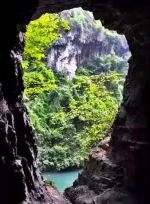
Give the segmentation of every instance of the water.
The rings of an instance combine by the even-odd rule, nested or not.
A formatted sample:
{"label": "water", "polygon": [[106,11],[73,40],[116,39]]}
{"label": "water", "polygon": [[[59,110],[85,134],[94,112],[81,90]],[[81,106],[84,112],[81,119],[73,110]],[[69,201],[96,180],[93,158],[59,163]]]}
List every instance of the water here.
{"label": "water", "polygon": [[72,186],[73,182],[78,178],[78,171],[69,171],[67,172],[57,172],[55,173],[51,172],[43,173],[43,177],[52,181],[56,188],[62,193],[64,192],[65,188]]}

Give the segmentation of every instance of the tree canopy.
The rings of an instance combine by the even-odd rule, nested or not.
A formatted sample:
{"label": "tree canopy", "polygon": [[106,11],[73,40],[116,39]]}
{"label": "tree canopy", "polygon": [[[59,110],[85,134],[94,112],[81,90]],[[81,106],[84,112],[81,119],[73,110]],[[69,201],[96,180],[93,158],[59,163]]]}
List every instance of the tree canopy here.
{"label": "tree canopy", "polygon": [[[46,14],[37,20],[33,21],[27,26],[26,39],[26,44],[24,53],[23,64],[25,87],[25,92],[24,97],[29,99],[26,103],[29,111],[32,125],[37,138],[39,153],[39,164],[43,170],[61,170],[70,167],[81,167],[84,159],[89,153],[90,149],[99,143],[105,136],[108,129],[112,123],[122,97],[123,78],[125,74],[126,64],[121,57],[114,55],[103,55],[96,58],[92,58],[85,63],[83,67],[79,67],[74,78],[70,80],[62,74],[54,71],[46,66],[46,55],[47,47],[51,45],[54,41],[60,37],[62,29],[69,30],[69,25],[67,21],[60,18],[58,14]],[[80,18],[85,20],[82,15]]]}
{"label": "tree canopy", "polygon": [[24,69],[24,80],[26,89],[24,94],[27,96],[27,95],[38,94],[49,90],[53,87],[55,86],[55,82],[54,75],[51,69],[47,69],[46,64],[46,48],[52,44],[54,40],[58,39],[61,35],[61,30],[64,29],[68,30],[69,26],[68,22],[60,18],[58,14],[44,14],[38,19],[30,22],[30,23],[27,27],[27,31],[25,35],[26,39],[26,43],[24,51],[24,55],[22,64]]}
{"label": "tree canopy", "polygon": [[81,165],[84,158],[89,153],[89,149],[95,146],[99,141],[103,139],[112,122],[118,106],[117,99],[114,98],[113,93],[109,91],[105,85],[105,81],[111,81],[115,80],[116,75],[108,74],[109,75],[76,76],[71,83],[62,84],[52,89],[46,94],[41,94],[31,101],[27,103],[30,111],[31,120],[37,134],[40,153],[40,161],[43,168],[60,170],[72,166],[72,167],[76,166],[77,167]]}

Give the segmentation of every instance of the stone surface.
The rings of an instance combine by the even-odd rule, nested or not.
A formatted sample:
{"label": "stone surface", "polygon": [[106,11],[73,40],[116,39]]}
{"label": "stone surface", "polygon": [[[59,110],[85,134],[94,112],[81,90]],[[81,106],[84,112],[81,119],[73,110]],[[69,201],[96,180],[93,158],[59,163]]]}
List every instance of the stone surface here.
{"label": "stone surface", "polygon": [[[105,30],[104,27],[98,28],[95,20],[93,16],[89,11],[85,11],[81,8],[66,10],[58,14],[64,19],[68,19],[71,30],[67,31],[62,31],[62,37],[54,41],[52,45],[47,49],[47,65],[57,72],[61,72],[65,74],[68,78],[72,79],[73,78],[78,67],[83,66],[85,62],[91,58],[98,57],[101,55],[110,54],[115,54],[120,57],[125,58],[127,53],[129,52],[129,48],[126,39],[124,35],[117,35],[117,32],[114,37]],[[83,14],[85,18],[85,21],[79,22],[75,22],[74,12],[79,12]],[[128,63],[124,64],[124,72],[127,72],[128,68]]]}
{"label": "stone surface", "polygon": [[55,188],[50,186],[47,186],[47,189],[52,200],[52,203],[55,204],[72,204],[61,194],[59,193],[61,192],[57,192],[59,191]]}
{"label": "stone surface", "polygon": [[[41,204],[52,203],[52,200],[46,188],[42,178],[36,167],[36,159],[37,151],[35,137],[32,131],[26,108],[22,99],[22,94],[24,90],[20,60],[24,45],[24,39],[25,25],[32,19],[39,17],[42,13],[49,12],[58,12],[62,10],[80,6],[93,12],[96,19],[101,19],[104,25],[121,33],[125,34],[133,57],[129,61],[129,71],[125,83],[123,100],[113,125],[109,148],[105,148],[99,147],[92,151],[88,162],[86,162],[84,170],[79,175],[78,179],[71,188],[66,190],[66,195],[76,204],[96,202],[99,204],[107,204],[113,201],[113,204],[132,204],[136,203],[145,204],[149,203],[148,189],[149,183],[149,139],[150,131],[149,108],[150,100],[149,96],[150,78],[149,55],[149,3],[145,0],[141,1],[129,0],[131,1],[122,0],[118,1],[88,0],[54,0],[38,0],[15,1],[8,0],[3,2],[1,8],[8,13],[5,17],[2,11],[0,14],[1,22],[0,55],[0,202],[4,204],[15,204],[22,203],[35,204]],[[89,199],[89,192],[97,201]],[[138,201],[135,200],[138,194]],[[106,190],[111,188],[111,191]]]}

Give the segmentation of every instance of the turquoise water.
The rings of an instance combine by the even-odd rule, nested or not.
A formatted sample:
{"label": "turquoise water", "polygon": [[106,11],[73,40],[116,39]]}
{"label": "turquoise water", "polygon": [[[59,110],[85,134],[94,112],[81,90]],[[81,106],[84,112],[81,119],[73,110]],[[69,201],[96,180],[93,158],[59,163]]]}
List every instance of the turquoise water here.
{"label": "turquoise water", "polygon": [[77,179],[78,175],[78,171],[71,171],[67,172],[59,172],[53,173],[51,172],[43,173],[43,177],[47,179],[49,179],[53,182],[56,187],[61,193],[64,192],[65,188],[70,187],[68,186],[72,186],[73,182]]}

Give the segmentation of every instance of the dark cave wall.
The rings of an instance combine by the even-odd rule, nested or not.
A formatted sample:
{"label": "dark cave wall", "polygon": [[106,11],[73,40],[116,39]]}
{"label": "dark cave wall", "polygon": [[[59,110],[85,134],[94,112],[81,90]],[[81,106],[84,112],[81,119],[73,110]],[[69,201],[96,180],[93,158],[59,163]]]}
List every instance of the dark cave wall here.
{"label": "dark cave wall", "polygon": [[135,190],[139,188],[140,191],[148,189],[148,176],[149,167],[148,163],[149,141],[150,128],[149,123],[150,122],[149,115],[149,111],[150,109],[149,104],[150,100],[148,90],[149,85],[150,87],[150,77],[149,52],[149,18],[148,7],[142,7],[142,6],[138,9],[133,9],[133,11],[125,13],[118,25],[113,27],[119,32],[123,32],[126,36],[132,56],[129,61],[129,70],[124,87],[123,100],[116,118],[112,127],[113,129],[110,145],[114,153],[124,160],[123,165],[125,166],[124,173],[124,181],[126,185],[130,188]]}
{"label": "dark cave wall", "polygon": [[124,87],[123,100],[111,129],[110,140],[107,137],[107,141],[99,145],[91,151],[88,161],[85,162],[85,168],[81,171],[77,180],[76,180],[71,188],[66,189],[65,194],[70,198],[73,203],[78,204],[88,203],[92,204],[94,202],[101,203],[118,204],[123,203],[127,204],[132,203],[145,204],[149,203],[148,186],[149,188],[149,137],[150,133],[149,106],[149,94],[150,80],[149,51],[149,20],[148,7],[142,7],[138,8],[134,8],[124,11],[122,11],[122,14],[117,14],[119,18],[113,16],[113,10],[111,13],[111,9],[105,10],[104,15],[108,15],[103,17],[103,12],[99,14],[99,8],[96,9],[94,13],[96,18],[103,20],[104,17],[105,26],[110,29],[116,30],[120,33],[124,33],[126,36],[132,56],[129,61],[129,70]]}
{"label": "dark cave wall", "polygon": [[[28,24],[31,18],[35,18],[47,11],[54,12],[79,6],[83,6],[83,8],[93,11],[96,18],[103,20],[104,25],[126,35],[132,55],[132,57],[129,62],[130,67],[128,75],[126,79],[124,91],[124,98],[113,125],[109,149],[102,148],[98,147],[99,154],[93,150],[84,170],[72,188],[68,190],[66,194],[77,204],[83,203],[80,193],[81,184],[87,187],[87,192],[92,191],[95,197],[95,186],[103,184],[105,188],[96,192],[99,195],[110,186],[113,187],[117,183],[109,184],[101,180],[101,175],[96,173],[101,171],[106,177],[108,172],[111,176],[114,168],[122,168],[120,181],[118,178],[119,173],[114,175],[115,179],[121,187],[125,187],[135,193],[139,191],[143,194],[148,191],[148,185],[149,169],[148,165],[149,135],[149,87],[150,83],[149,54],[149,21],[148,8],[145,1],[138,3],[131,1],[111,1],[115,6],[107,5],[106,2],[94,0],[91,2],[87,0],[79,1],[72,0],[72,1],[67,0],[63,2],[49,0],[49,2],[41,1],[39,4],[36,0],[30,1],[21,1],[19,4],[16,0],[4,2],[3,8],[7,8],[7,19],[1,12],[0,17],[2,20],[1,26],[0,51],[0,147],[0,202],[6,204],[17,204],[25,201],[30,204],[37,203],[53,203],[47,192],[45,185],[39,172],[36,167],[36,159],[37,151],[35,135],[33,134],[26,108],[22,99],[22,94],[24,89],[22,77],[22,70],[20,61],[20,57],[23,51],[24,41],[25,24]],[[97,176],[98,182],[92,178],[93,175]],[[146,203],[142,199],[141,204]],[[100,156],[102,161],[99,164]],[[120,10],[115,13],[115,9]],[[76,197],[74,199],[74,193],[76,193]]]}
{"label": "dark cave wall", "polygon": [[[148,189],[149,187],[149,138],[150,134],[149,105],[149,94],[148,90],[150,85],[149,47],[149,19],[148,8],[141,7],[141,8],[132,10],[132,12],[125,11],[117,21],[117,17],[111,25],[111,23],[108,12],[106,11],[108,17],[105,25],[109,28],[113,29],[125,34],[127,39],[132,56],[129,61],[129,70],[124,87],[123,100],[111,129],[111,136],[109,141],[107,137],[106,145],[101,144],[90,152],[89,161],[86,161],[84,170],[80,172],[78,179],[76,180],[71,188],[66,189],[65,193],[71,200],[74,204],[83,204],[85,199],[87,203],[93,204],[94,200],[98,203],[110,203],[114,204],[123,203],[127,204],[132,203],[145,204],[149,203]],[[96,11],[96,18],[99,18],[98,11]],[[124,195],[120,196],[123,190]],[[100,19],[104,19],[102,15]],[[132,196],[134,195],[138,195],[137,197]],[[128,193],[124,190],[128,190]]]}
{"label": "dark cave wall", "polygon": [[29,22],[32,15],[29,11],[27,14],[27,9],[33,9],[34,5],[28,4],[27,0],[20,5],[15,0],[12,5],[10,2],[6,20],[2,13],[0,15],[2,22],[1,27],[0,50],[0,121],[0,203],[7,204],[17,204],[25,201],[28,203],[46,203],[46,201],[52,203],[51,199],[47,194],[45,183],[43,181],[39,172],[36,168],[36,163],[37,149],[35,136],[32,131],[27,111],[23,101],[22,96],[24,90],[23,79],[22,80],[23,73],[21,65],[21,57],[25,43],[24,35],[25,29],[24,24]]}

